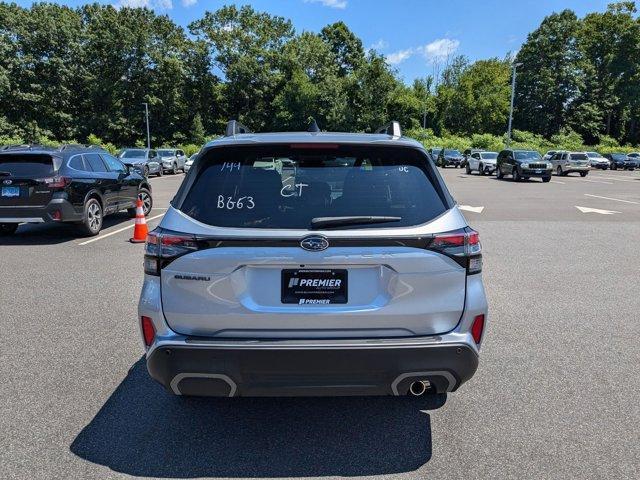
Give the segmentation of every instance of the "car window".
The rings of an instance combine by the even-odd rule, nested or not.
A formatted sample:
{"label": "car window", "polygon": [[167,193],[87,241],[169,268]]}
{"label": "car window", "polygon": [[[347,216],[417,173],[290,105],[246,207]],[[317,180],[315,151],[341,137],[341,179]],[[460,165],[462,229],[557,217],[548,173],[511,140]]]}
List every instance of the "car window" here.
{"label": "car window", "polygon": [[0,157],[0,171],[7,172],[13,176],[46,176],[54,174],[56,169],[53,158],[49,155],[29,154],[2,154]]}
{"label": "car window", "polygon": [[201,169],[178,209],[204,224],[226,227],[309,229],[313,218],[339,216],[392,216],[401,218],[393,223],[361,226],[354,228],[397,227],[426,223],[447,210],[450,198],[423,153],[413,149],[390,147],[371,147],[342,145],[324,149],[293,148],[283,145],[256,147],[234,147],[212,150],[199,159]]}
{"label": "car window", "polygon": [[145,151],[143,150],[126,150],[121,154],[121,158],[144,158],[145,156]]}
{"label": "car window", "polygon": [[100,154],[107,165],[108,169],[112,172],[125,173],[127,170],[123,163],[118,160],[114,157],[108,154]]}
{"label": "car window", "polygon": [[87,168],[84,163],[82,155],[76,155],[70,159],[69,164],[70,167],[76,170],[82,171],[86,171],[88,169]]}
{"label": "car window", "polygon": [[182,150],[178,150],[177,153],[179,156],[184,156],[184,152]]}
{"label": "car window", "polygon": [[537,160],[541,159],[541,158],[540,154],[536,151],[515,151],[515,156],[517,160]]}
{"label": "car window", "polygon": [[99,154],[84,154],[84,158],[93,172],[107,172],[107,169]]}
{"label": "car window", "polygon": [[484,152],[481,154],[478,155],[483,159],[496,159],[498,154],[494,152]]}
{"label": "car window", "polygon": [[158,150],[158,155],[161,157],[166,157],[175,155],[175,151],[173,150],[161,149],[163,150]]}
{"label": "car window", "polygon": [[156,158],[157,156],[157,152],[154,150],[150,150],[149,153],[149,158]]}
{"label": "car window", "polygon": [[588,158],[586,154],[584,153],[573,153],[575,154],[571,154],[571,159],[574,160],[587,160]]}
{"label": "car window", "polygon": [[477,153],[473,153],[471,156],[475,159],[480,159],[480,155]]}

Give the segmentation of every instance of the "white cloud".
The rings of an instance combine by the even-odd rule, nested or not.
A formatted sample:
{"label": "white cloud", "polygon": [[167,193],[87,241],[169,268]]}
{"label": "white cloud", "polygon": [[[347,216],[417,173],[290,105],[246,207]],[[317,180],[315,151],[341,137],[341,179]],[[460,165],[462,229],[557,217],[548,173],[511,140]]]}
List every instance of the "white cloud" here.
{"label": "white cloud", "polygon": [[198,0],[182,0],[181,2],[184,7],[188,7],[192,6],[196,4]]}
{"label": "white cloud", "polygon": [[150,3],[149,0],[120,0],[115,4],[116,8],[121,8],[125,7],[134,8],[138,8],[149,7]]}
{"label": "white cloud", "polygon": [[122,8],[126,7],[133,8],[147,8],[161,10],[171,10],[173,6],[172,0],[120,0],[114,5],[116,9],[117,8]]}
{"label": "white cloud", "polygon": [[341,9],[345,9],[347,6],[347,0],[304,0],[305,3],[320,3],[324,6],[332,8]]}
{"label": "white cloud", "polygon": [[460,44],[459,40],[443,38],[444,39],[438,39],[426,45],[417,48],[416,51],[420,53],[430,62],[432,62],[445,59],[454,53],[458,48]]}
{"label": "white cloud", "polygon": [[402,50],[386,55],[387,62],[391,65],[397,65],[403,62],[409,58],[414,54],[414,49],[410,48],[408,49]]}
{"label": "white cloud", "polygon": [[369,46],[369,49],[378,50],[383,50],[387,48],[388,46],[388,42],[383,39],[379,39],[379,40]]}

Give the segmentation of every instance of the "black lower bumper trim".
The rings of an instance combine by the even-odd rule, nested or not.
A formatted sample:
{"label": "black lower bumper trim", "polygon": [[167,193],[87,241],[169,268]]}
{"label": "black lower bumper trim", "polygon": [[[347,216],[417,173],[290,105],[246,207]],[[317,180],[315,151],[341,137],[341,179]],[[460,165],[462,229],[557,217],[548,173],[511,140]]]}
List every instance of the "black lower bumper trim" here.
{"label": "black lower bumper trim", "polygon": [[155,349],[147,359],[147,367],[151,376],[173,393],[185,395],[226,396],[328,396],[351,395],[406,395],[411,383],[417,380],[428,380],[435,392],[453,391],[472,377],[478,367],[478,357],[475,351],[466,344],[430,345],[414,345],[408,346],[384,346],[349,348],[288,348],[282,349],[173,346],[162,346]]}

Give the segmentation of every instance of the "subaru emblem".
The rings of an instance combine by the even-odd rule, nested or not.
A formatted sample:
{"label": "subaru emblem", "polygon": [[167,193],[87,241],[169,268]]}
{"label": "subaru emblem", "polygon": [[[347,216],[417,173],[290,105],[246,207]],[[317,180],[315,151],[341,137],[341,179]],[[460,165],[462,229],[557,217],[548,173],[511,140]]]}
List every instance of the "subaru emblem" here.
{"label": "subaru emblem", "polygon": [[4,180],[3,179],[3,184],[7,185],[11,185],[12,184],[12,180],[8,179]]}
{"label": "subaru emblem", "polygon": [[329,242],[327,238],[323,236],[319,235],[311,235],[313,236],[308,236],[302,239],[300,243],[300,247],[308,251],[320,251],[324,250],[329,247]]}

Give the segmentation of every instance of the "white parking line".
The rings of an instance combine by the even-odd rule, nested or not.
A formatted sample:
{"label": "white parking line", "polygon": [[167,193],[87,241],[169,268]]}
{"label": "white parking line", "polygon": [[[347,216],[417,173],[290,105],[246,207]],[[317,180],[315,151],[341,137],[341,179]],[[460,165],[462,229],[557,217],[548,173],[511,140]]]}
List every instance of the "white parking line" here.
{"label": "white parking line", "polygon": [[[77,244],[80,246],[86,245],[91,243],[108,237],[132,228],[134,224],[129,224],[124,227],[108,233],[97,236],[91,239],[84,242]],[[146,218],[147,222],[161,217],[165,214],[164,213],[151,217]]]}
{"label": "white parking line", "polygon": [[[598,178],[603,178],[611,180],[614,180],[622,182],[635,182],[638,180],[636,179],[632,180],[619,178],[607,176],[599,175],[598,174]],[[634,178],[632,177],[624,177],[627,178]]]}
{"label": "white parking line", "polygon": [[551,183],[561,184],[565,184],[565,182],[563,182],[555,180],[550,180]]}
{"label": "white parking line", "polygon": [[598,180],[583,179],[583,181],[593,183],[600,183],[604,184],[613,185],[613,182],[600,181]]}
{"label": "white parking line", "polygon": [[595,195],[589,194],[583,194],[586,196],[596,198],[604,199],[608,200],[621,202],[640,205],[640,202],[626,200],[602,196]]}

